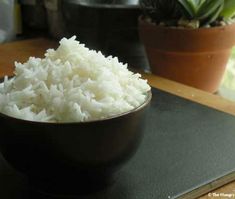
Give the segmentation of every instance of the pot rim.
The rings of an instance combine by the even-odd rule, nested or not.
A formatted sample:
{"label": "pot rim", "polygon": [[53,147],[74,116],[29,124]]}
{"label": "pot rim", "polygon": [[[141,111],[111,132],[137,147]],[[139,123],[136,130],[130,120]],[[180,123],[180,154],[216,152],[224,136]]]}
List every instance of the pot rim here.
{"label": "pot rim", "polygon": [[155,23],[147,21],[143,15],[140,15],[138,19],[139,25],[153,27],[164,30],[172,30],[176,31],[195,32],[208,32],[213,30],[214,31],[224,30],[224,29],[235,26],[235,22],[234,22],[231,24],[227,24],[224,26],[207,27],[191,28],[181,28],[173,26],[160,26],[155,24]]}
{"label": "pot rim", "polygon": [[234,38],[235,30],[235,23],[224,26],[219,27],[207,28],[189,29],[185,28],[184,29],[168,27],[158,26],[153,23],[148,22],[147,20],[143,19],[143,16],[139,16],[139,34],[140,38],[144,45],[150,48],[153,48],[157,50],[168,52],[173,52],[196,53],[209,53],[207,52],[214,53],[220,51],[230,51],[235,44],[235,36]]}

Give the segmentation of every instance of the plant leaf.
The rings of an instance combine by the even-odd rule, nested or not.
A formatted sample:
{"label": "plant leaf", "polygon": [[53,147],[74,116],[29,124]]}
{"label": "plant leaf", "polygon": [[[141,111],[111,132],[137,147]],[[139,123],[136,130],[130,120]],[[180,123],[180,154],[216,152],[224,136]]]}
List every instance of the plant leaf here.
{"label": "plant leaf", "polygon": [[223,18],[227,19],[231,18],[235,16],[235,0],[225,0],[224,8],[220,14],[220,16],[225,17]]}
{"label": "plant leaf", "polygon": [[204,2],[205,3],[201,5],[198,11],[197,16],[198,19],[205,19],[211,15],[212,15],[217,11],[220,6],[224,4],[224,0],[208,0]]}
{"label": "plant leaf", "polygon": [[178,0],[178,1],[184,8],[187,12],[188,15],[192,18],[195,16],[196,10],[193,2],[191,1],[193,0]]}
{"label": "plant leaf", "polygon": [[224,1],[211,16],[202,24],[205,25],[206,25],[211,23],[215,21],[220,15],[220,14],[224,7]]}
{"label": "plant leaf", "polygon": [[197,12],[198,6],[198,4],[201,2],[198,0],[186,0],[192,8],[195,14]]}

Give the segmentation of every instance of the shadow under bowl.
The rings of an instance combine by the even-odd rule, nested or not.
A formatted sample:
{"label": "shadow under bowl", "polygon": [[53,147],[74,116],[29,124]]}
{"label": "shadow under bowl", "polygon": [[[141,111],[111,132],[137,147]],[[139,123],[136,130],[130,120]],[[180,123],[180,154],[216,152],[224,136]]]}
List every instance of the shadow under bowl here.
{"label": "shadow under bowl", "polygon": [[[152,95],[150,90],[147,94],[146,101],[138,107],[126,113],[105,119],[87,122],[61,123],[54,123],[38,122],[23,120],[0,114],[1,131],[0,132],[0,149],[5,159],[18,171],[28,176],[31,184],[33,184],[46,192],[59,192],[67,195],[74,187],[84,192],[99,189],[110,182],[111,177],[126,161],[132,157],[138,147],[141,140],[146,117],[147,109],[150,103]],[[66,186],[70,188],[65,189]]]}

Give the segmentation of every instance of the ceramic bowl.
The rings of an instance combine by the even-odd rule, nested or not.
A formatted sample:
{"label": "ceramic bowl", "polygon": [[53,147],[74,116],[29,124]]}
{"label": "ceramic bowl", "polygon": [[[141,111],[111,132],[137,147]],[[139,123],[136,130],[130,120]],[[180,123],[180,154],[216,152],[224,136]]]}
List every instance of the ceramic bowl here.
{"label": "ceramic bowl", "polygon": [[73,181],[76,185],[80,183],[85,186],[100,185],[124,164],[134,153],[138,147],[142,136],[147,110],[151,100],[151,92],[148,92],[146,100],[142,105],[128,112],[105,119],[87,122],[61,123],[56,123],[36,122],[13,118],[0,113],[1,132],[0,130],[0,150],[7,161],[18,171],[28,176],[31,181],[38,182],[43,182],[40,184],[47,188],[62,183],[63,185]]}

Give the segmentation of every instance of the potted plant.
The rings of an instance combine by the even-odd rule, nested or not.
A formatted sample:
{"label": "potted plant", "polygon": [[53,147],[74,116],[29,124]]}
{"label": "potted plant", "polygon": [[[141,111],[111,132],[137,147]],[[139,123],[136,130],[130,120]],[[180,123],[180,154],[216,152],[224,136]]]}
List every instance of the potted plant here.
{"label": "potted plant", "polygon": [[212,93],[217,91],[219,85],[225,70],[226,65],[233,45],[235,45],[235,1],[233,0],[139,0],[144,14],[139,19],[139,31],[140,37],[145,46],[151,69],[154,74],[180,82]]}

